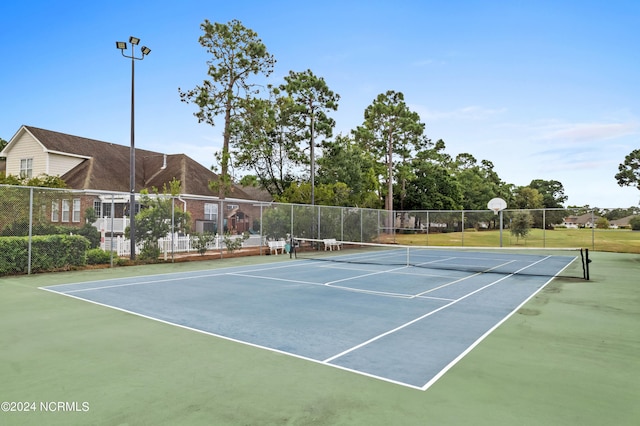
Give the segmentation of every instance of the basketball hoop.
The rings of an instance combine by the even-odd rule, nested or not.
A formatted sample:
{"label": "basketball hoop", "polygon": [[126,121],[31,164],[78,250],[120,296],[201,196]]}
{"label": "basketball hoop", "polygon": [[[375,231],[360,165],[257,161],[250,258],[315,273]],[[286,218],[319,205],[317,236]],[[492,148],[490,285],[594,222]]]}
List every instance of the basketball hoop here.
{"label": "basketball hoop", "polygon": [[498,215],[499,212],[505,209],[506,209],[507,205],[506,201],[500,198],[493,198],[488,202],[487,207],[494,212],[495,215]]}
{"label": "basketball hoop", "polygon": [[[494,198],[489,201],[487,205],[488,209],[492,210],[496,216],[503,210],[506,209],[507,205],[506,201],[500,198]],[[500,227],[500,247],[504,246],[503,245],[502,241],[503,221],[503,217],[502,212],[499,217]]]}

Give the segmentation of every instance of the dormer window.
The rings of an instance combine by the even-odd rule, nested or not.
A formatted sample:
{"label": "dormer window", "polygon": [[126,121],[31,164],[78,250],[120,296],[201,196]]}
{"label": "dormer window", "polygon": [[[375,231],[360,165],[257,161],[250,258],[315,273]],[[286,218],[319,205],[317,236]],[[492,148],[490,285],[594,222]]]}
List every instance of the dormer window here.
{"label": "dormer window", "polygon": [[33,172],[33,159],[31,158],[20,159],[20,177],[23,178],[32,178]]}

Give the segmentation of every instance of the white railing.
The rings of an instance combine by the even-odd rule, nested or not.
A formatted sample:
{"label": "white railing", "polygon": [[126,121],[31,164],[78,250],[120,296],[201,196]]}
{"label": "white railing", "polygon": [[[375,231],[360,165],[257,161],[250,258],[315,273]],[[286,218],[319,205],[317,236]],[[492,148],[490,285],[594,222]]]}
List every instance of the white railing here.
{"label": "white railing", "polygon": [[[188,235],[181,235],[177,234],[167,236],[158,240],[158,246],[161,252],[165,257],[172,253],[185,253],[198,252],[193,243],[194,236]],[[112,237],[114,238],[104,236],[101,240],[101,249],[108,251],[113,251],[119,256],[130,256],[130,240],[122,236]],[[243,242],[242,247],[259,247],[262,243],[262,238],[258,235],[251,235],[248,239]],[[220,236],[216,236],[212,242],[207,244],[207,250],[219,250],[224,248],[224,241]],[[137,254],[142,248],[142,244],[137,244],[136,250]]]}
{"label": "white railing", "polygon": [[122,218],[113,218],[105,217],[103,218],[99,218],[93,225],[99,231],[103,231],[109,233],[123,234],[130,221],[128,217]]}

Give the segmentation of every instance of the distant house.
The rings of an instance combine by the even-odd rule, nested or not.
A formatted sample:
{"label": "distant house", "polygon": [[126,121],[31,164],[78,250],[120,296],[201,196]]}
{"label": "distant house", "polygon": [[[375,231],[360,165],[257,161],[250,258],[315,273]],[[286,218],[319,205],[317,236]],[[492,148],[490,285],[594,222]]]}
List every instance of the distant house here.
{"label": "distant house", "polygon": [[[122,218],[128,214],[129,198],[127,194],[111,195],[99,194],[99,190],[123,193],[130,193],[130,147],[23,125],[0,153],[0,157],[6,157],[5,171],[7,175],[34,177],[44,174],[61,177],[70,189],[96,191],[97,195],[83,195],[76,198],[57,200],[58,205],[48,206],[51,221],[71,225],[84,223],[83,215],[88,207],[93,207],[100,218]],[[135,193],[143,189],[157,188],[161,191],[173,179],[180,180],[184,208],[191,213],[193,229],[197,231],[214,230],[220,204],[216,194],[209,187],[209,182],[217,178],[216,174],[184,154],[168,154],[135,148]],[[241,232],[249,229],[255,210],[250,203],[246,204],[229,201],[224,209],[229,228]],[[238,186],[234,185],[228,200],[251,200],[250,196]],[[114,226],[113,232],[123,232],[125,224],[123,220],[119,230]]]}
{"label": "distant house", "polygon": [[571,216],[565,217],[562,224],[568,228],[590,228],[594,227],[600,217],[601,216],[593,215],[590,213],[586,213],[578,216]]}
{"label": "distant house", "polygon": [[[601,217],[597,215],[592,215],[591,213],[587,213],[579,216],[569,216],[564,219],[563,224],[568,228],[590,228],[594,227],[597,222]],[[614,229],[626,227],[630,227],[630,221],[635,215],[631,215],[626,217],[619,219],[609,221],[609,227]]]}
{"label": "distant house", "polygon": [[609,224],[611,228],[626,228],[630,227],[630,221],[635,215],[630,215],[628,216],[623,218],[610,221]]}

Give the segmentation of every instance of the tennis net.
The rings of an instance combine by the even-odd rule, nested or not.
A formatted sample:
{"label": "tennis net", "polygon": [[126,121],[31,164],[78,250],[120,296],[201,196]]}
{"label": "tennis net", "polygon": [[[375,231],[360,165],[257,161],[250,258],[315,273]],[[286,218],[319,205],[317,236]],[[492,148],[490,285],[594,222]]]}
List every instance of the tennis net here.
{"label": "tennis net", "polygon": [[293,238],[291,256],[300,259],[305,259],[352,264],[368,264],[392,266],[401,266],[460,271],[471,273],[484,273],[528,275],[589,279],[589,258],[588,249],[572,248],[453,247],[439,246],[421,246],[340,241],[333,239],[311,239]]}

